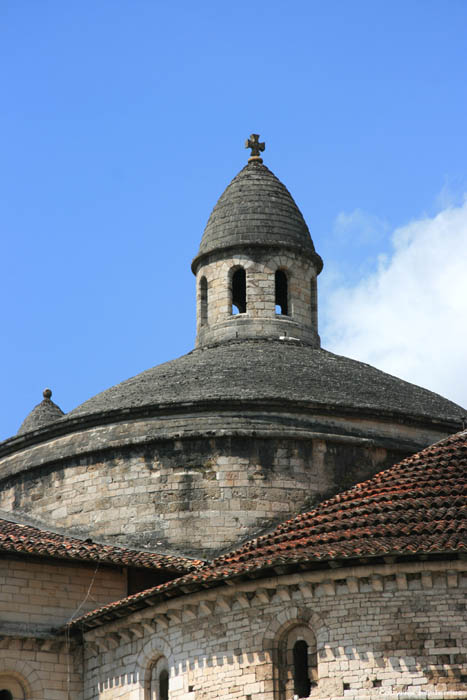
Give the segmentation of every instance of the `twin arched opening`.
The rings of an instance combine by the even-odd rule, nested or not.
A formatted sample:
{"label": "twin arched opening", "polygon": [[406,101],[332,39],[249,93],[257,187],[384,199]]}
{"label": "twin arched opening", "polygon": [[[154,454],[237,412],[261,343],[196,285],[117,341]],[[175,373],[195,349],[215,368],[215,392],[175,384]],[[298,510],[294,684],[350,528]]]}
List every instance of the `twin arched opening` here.
{"label": "twin arched opening", "polygon": [[[246,273],[245,269],[241,266],[237,266],[230,271],[230,311],[231,315],[236,315],[246,313],[247,309],[247,296]],[[289,315],[289,286],[288,275],[286,271],[282,269],[277,269],[274,278],[275,290],[274,288],[275,311],[277,315]],[[206,277],[202,276],[199,283],[200,325],[203,326],[208,324],[208,283]],[[312,309],[313,307],[313,281],[316,287],[316,280],[312,280]]]}
{"label": "twin arched opening", "polygon": [[[246,313],[247,307],[246,273],[244,268],[238,267],[234,269],[231,280],[231,311],[232,315]],[[279,268],[275,273],[275,306],[276,314],[285,315],[289,315],[288,290],[288,280],[286,272]]]}

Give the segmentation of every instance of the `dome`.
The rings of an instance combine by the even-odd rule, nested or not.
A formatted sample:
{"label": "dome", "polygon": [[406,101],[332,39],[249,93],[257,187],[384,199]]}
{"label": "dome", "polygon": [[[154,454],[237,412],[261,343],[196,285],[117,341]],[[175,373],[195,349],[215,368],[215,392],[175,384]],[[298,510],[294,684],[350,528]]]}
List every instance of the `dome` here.
{"label": "dome", "polygon": [[287,401],[331,408],[417,416],[443,422],[450,421],[458,427],[466,413],[460,406],[430,391],[404,381],[363,363],[294,341],[257,339],[237,341],[197,349],[179,358],[147,370],[91,398],[66,415],[71,418],[147,408],[151,406],[171,406],[210,402]]}
{"label": "dome", "polygon": [[255,246],[277,247],[295,249],[305,256],[312,257],[319,272],[322,268],[322,260],[315,250],[307,224],[288,190],[280,181],[261,161],[250,161],[231,182],[219,199],[210,216],[203,235],[198,253],[191,266],[194,272],[201,258],[220,249],[232,249],[236,247]]}
{"label": "dome", "polygon": [[52,393],[50,389],[45,389],[43,393],[43,400],[33,408],[24,420],[19,429],[16,435],[22,435],[28,432],[36,430],[56,421],[65,415],[58,405],[51,400]]}
{"label": "dome", "polygon": [[65,527],[132,548],[157,548],[178,555],[210,559],[307,510],[463,427],[467,413],[462,408],[435,393],[399,379],[366,364],[320,349],[317,320],[317,277],[322,261],[315,251],[306,223],[285,186],[258,160],[251,160],[221,196],[208,222],[193,268],[197,275],[198,346],[191,353],[145,371],[94,396],[64,416],[47,395],[25,421],[18,435],[0,445],[0,470],[5,486],[0,492],[0,508],[21,510],[48,528]]}

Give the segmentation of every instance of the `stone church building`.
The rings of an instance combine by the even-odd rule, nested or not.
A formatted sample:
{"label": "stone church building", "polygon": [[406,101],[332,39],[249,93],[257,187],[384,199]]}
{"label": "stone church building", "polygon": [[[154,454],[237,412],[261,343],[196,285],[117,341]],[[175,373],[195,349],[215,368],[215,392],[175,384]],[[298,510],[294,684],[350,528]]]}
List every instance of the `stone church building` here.
{"label": "stone church building", "polygon": [[317,278],[323,266],[306,224],[289,191],[263,163],[257,134],[247,140],[253,154],[214,206],[192,265],[197,294],[197,335],[195,349],[187,355],[148,370],[101,393],[64,415],[47,390],[15,435],[0,444],[0,700],[290,700],[294,698],[414,700],[463,700],[467,699],[467,414],[462,408],[432,392],[321,348],[318,326]]}

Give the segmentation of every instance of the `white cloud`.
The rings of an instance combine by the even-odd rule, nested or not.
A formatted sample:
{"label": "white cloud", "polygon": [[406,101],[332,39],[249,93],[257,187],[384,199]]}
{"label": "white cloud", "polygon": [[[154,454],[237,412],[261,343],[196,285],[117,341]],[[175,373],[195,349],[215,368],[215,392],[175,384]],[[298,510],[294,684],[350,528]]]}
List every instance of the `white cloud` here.
{"label": "white cloud", "polygon": [[358,244],[369,244],[381,239],[388,230],[389,226],[385,221],[375,216],[358,208],[349,213],[343,211],[337,216],[334,225],[334,232],[338,237],[350,239],[353,245]]}
{"label": "white cloud", "polygon": [[323,344],[334,352],[365,361],[390,373],[435,391],[467,407],[467,200],[460,206],[449,206],[433,217],[416,220],[394,231],[392,238],[393,249],[389,255],[380,258],[377,269],[354,284],[342,285],[332,292],[327,289],[327,299],[322,299],[324,324],[322,331]]}

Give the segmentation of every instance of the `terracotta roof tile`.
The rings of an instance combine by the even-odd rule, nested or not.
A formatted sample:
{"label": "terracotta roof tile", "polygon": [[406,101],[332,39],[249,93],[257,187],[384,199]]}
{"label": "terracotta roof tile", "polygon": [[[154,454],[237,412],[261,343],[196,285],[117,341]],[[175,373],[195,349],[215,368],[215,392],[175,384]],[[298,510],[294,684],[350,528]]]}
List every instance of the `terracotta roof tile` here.
{"label": "terracotta roof tile", "polygon": [[144,551],[137,551],[69,537],[34,527],[0,519],[0,552],[5,552],[63,559],[70,559],[122,566],[130,566],[139,568],[162,569],[180,574],[188,572],[201,565],[202,561]]}

